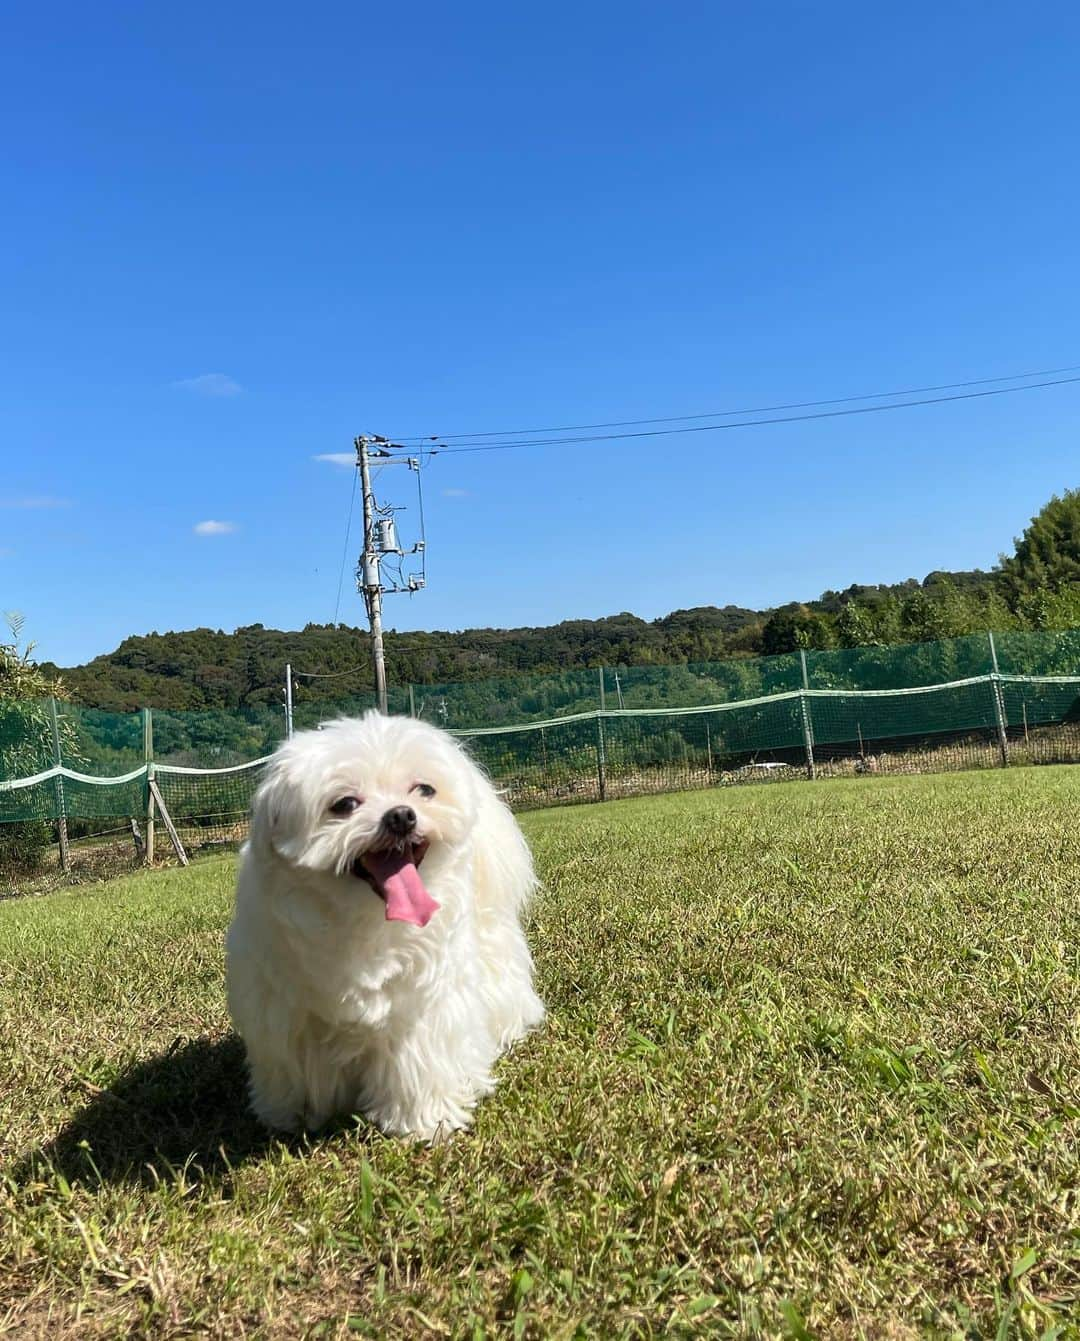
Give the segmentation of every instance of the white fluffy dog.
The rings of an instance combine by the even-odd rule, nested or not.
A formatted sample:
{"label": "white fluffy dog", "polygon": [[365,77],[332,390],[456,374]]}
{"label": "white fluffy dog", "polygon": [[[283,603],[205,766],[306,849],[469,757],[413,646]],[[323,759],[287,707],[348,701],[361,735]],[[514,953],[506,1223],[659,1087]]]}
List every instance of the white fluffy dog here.
{"label": "white fluffy dog", "polygon": [[241,856],[235,916],[227,937],[228,1008],[248,1051],[252,1107],[261,1120],[275,1129],[317,1128],[335,1114],[363,1113],[386,1133],[429,1140],[468,1124],[476,1101],[493,1088],[492,1065],[501,1051],[541,1021],[544,1009],[532,986],[532,963],[519,918],[535,883],[530,853],[514,819],[475,763],[449,735],[423,722],[371,714],[298,734],[277,751],[255,796],[250,839]]}

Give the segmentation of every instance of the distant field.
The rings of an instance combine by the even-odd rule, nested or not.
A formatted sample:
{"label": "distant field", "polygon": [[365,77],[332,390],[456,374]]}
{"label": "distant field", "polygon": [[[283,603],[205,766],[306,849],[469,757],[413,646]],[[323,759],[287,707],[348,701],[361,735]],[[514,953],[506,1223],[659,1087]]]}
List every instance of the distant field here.
{"label": "distant field", "polygon": [[229,1035],[222,994],[222,933],[229,914],[233,860],[222,858],[0,907],[0,1330],[17,1336],[416,1337],[1080,1337],[1080,770],[1045,768],[718,790],[530,814],[523,819],[546,884],[530,930],[550,1021],[501,1065],[502,1087],[480,1110],[475,1131],[430,1151],[385,1140],[356,1124],[306,1142],[266,1138],[244,1109],[241,1049]]}

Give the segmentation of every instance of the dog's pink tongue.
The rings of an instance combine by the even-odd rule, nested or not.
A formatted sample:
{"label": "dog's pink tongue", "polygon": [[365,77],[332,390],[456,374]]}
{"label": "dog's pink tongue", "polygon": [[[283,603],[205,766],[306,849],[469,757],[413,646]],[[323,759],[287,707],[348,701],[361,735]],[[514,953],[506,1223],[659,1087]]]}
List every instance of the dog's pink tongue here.
{"label": "dog's pink tongue", "polygon": [[380,884],[386,907],[385,920],[398,920],[424,927],[440,906],[428,893],[411,856],[401,853],[365,854],[365,864]]}

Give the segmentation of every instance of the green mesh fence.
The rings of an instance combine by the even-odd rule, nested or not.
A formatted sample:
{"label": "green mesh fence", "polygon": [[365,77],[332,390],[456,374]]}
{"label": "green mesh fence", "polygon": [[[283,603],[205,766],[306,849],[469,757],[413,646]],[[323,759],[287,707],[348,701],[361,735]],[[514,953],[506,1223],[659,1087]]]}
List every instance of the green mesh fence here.
{"label": "green mesh fence", "polygon": [[[965,638],[909,645],[821,651],[670,666],[611,667],[524,676],[507,676],[470,682],[413,686],[412,707],[420,717],[453,729],[529,723],[608,708],[632,709],[702,707],[770,696],[802,688],[804,659],[807,687],[814,689],[885,689],[941,684],[994,672],[989,636],[975,635]],[[1026,674],[1053,674],[1080,670],[1080,633],[1073,635],[994,635],[1011,640],[1006,654],[999,654],[1000,668]],[[399,700],[398,711],[410,711],[410,703]],[[1060,638],[1073,639],[1073,646],[1053,642]]]}
{"label": "green mesh fence", "polygon": [[[459,734],[514,807],[521,808],[761,780],[1080,761],[1080,631],[1040,634],[1011,633],[889,648],[864,648],[681,666],[595,670],[396,690],[391,711],[411,710]],[[244,837],[251,797],[266,759],[285,734],[282,712],[266,705],[238,711],[120,713],[59,703],[54,726],[50,703],[0,703],[0,874],[5,874],[5,841],[24,830],[36,839],[39,855],[58,835],[61,820],[75,846],[113,848],[116,862],[139,859],[148,815],[147,718],[152,726],[152,767],[162,799],[188,851],[234,843]],[[297,729],[373,706],[364,696],[337,703],[300,703],[294,716]],[[169,851],[159,825],[156,851]],[[472,721],[488,704],[484,724]]]}
{"label": "green mesh fence", "polygon": [[547,675],[507,676],[471,682],[414,686],[412,707],[417,716],[451,729],[481,728],[538,721],[596,711],[601,707],[601,681],[604,706],[643,709],[700,706],[760,697],[799,688],[802,682],[800,660],[796,654],[773,657],[697,663],[680,666],[646,666],[564,671]]}

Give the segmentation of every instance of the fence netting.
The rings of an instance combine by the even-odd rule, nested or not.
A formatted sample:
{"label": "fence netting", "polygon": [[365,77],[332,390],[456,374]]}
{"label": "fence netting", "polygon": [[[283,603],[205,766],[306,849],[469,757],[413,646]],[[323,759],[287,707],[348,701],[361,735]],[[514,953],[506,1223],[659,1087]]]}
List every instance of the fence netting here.
{"label": "fence netting", "polygon": [[[1080,630],[1051,634],[1005,634],[896,648],[863,648],[694,666],[626,668],[527,678],[499,699],[501,681],[462,686],[456,699],[446,686],[417,687],[401,701],[458,734],[516,809],[757,781],[1080,761]],[[72,704],[0,704],[0,874],[15,876],[22,867],[55,865],[54,847],[62,824],[70,847],[91,871],[137,862],[144,858],[151,775],[187,852],[232,846],[245,836],[250,802],[267,757],[284,736],[283,715],[267,707],[237,711],[116,713]],[[502,723],[493,711],[484,725],[453,726],[453,717],[475,714],[484,694],[522,710],[523,719]],[[297,714],[297,729],[371,705],[350,700]],[[528,715],[557,701],[586,709]],[[159,827],[155,853],[166,858],[171,849]],[[714,694],[710,702],[678,702]]]}

